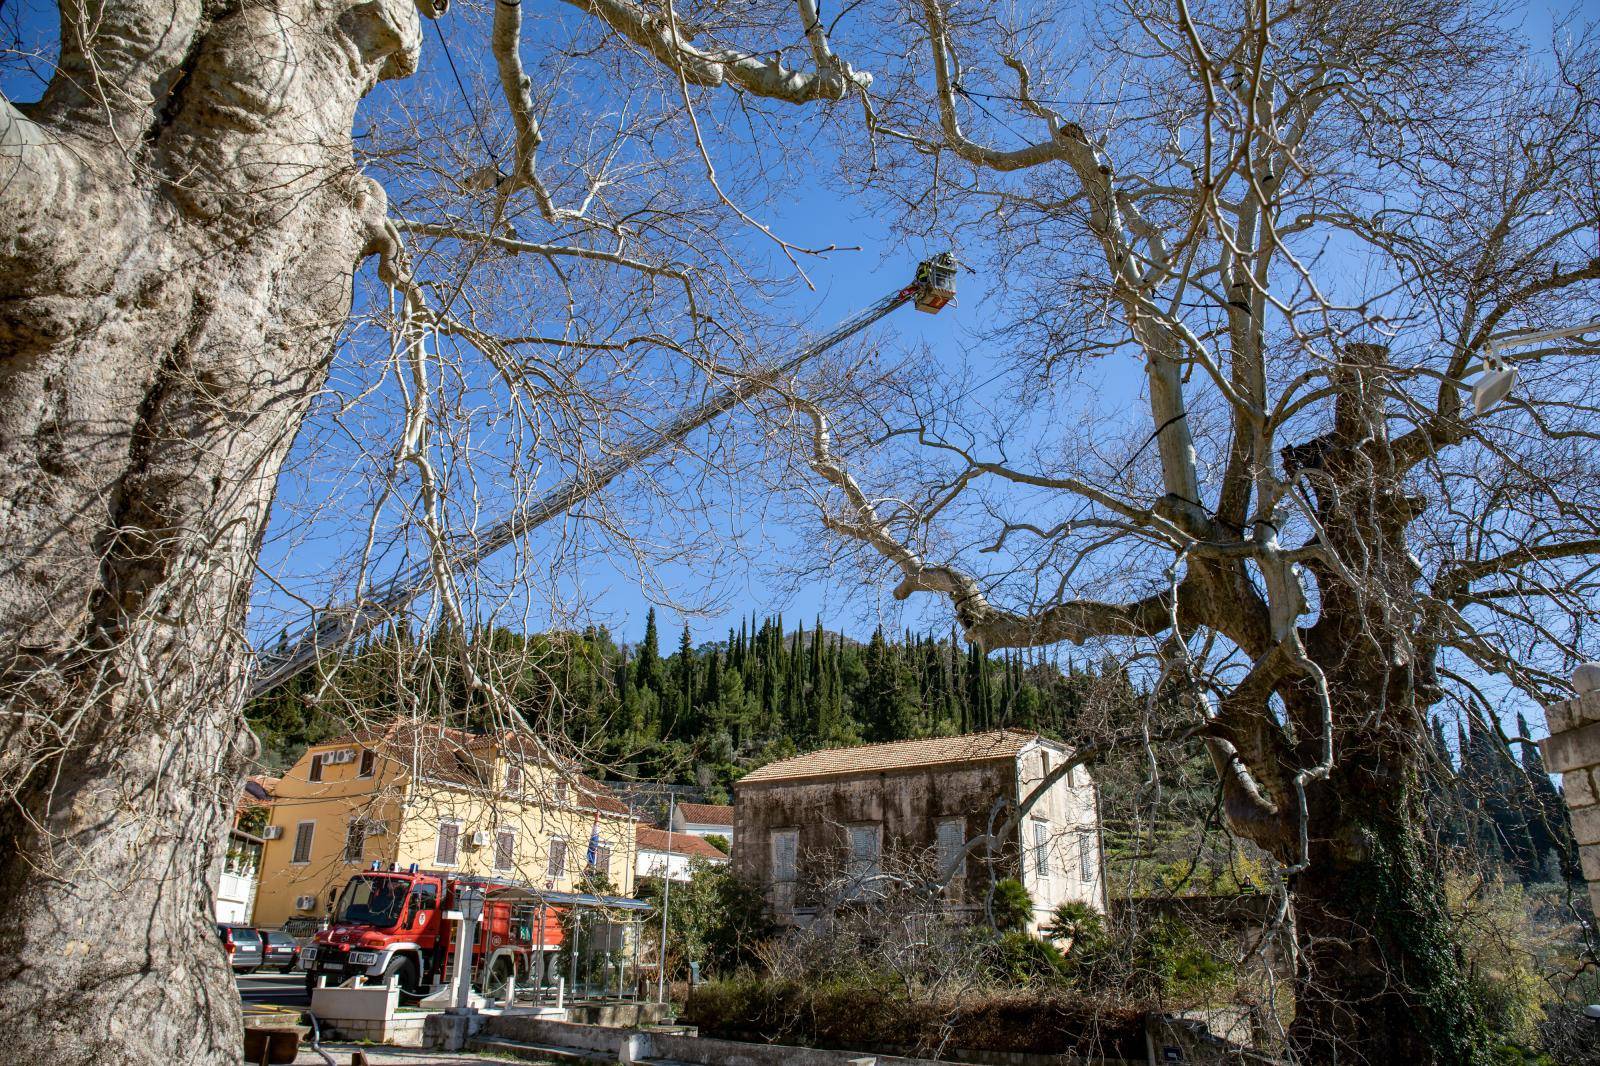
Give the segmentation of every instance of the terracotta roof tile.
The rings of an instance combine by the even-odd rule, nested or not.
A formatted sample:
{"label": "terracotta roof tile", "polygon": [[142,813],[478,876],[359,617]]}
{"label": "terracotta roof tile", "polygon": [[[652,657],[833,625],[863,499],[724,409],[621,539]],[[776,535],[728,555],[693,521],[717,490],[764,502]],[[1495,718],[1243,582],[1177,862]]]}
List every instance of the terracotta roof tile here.
{"label": "terracotta roof tile", "polygon": [[735,787],[749,783],[908,769],[934,765],[983,761],[1014,757],[1026,746],[1038,739],[1038,733],[1006,729],[948,737],[930,738],[821,750],[770,764],[752,772],[735,783]]}
{"label": "terracotta roof tile", "polygon": [[727,855],[700,837],[685,833],[673,833],[640,824],[637,828],[637,842],[639,849],[717,860],[727,860]]}
{"label": "terracotta roof tile", "polygon": [[579,787],[582,805],[591,807],[604,812],[631,817],[632,811],[612,791],[589,777],[580,774],[575,776]]}
{"label": "terracotta roof tile", "polygon": [[715,825],[732,827],[734,823],[734,808],[730,805],[704,804],[684,802],[676,805],[676,810],[682,815],[684,822],[703,825]]}

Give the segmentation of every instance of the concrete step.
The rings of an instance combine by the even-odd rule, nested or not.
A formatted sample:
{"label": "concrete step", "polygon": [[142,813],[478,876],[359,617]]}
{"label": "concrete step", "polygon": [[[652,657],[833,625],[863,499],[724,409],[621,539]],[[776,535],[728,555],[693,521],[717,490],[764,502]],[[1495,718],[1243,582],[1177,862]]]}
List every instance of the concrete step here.
{"label": "concrete step", "polygon": [[474,1037],[468,1042],[472,1050],[512,1057],[538,1062],[577,1063],[613,1063],[617,1062],[615,1054],[566,1046],[537,1044],[500,1037]]}

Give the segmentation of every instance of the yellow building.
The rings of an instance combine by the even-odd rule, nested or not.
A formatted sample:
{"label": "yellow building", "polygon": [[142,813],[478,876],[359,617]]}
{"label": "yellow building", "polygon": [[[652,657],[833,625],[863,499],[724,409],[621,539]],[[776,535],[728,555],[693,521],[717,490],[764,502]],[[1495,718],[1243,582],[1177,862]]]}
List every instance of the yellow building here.
{"label": "yellow building", "polygon": [[259,927],[280,927],[289,919],[326,917],[348,877],[374,863],[506,878],[544,890],[583,891],[600,882],[615,894],[632,895],[636,860],[635,819],[616,797],[594,781],[537,752],[530,742],[516,734],[487,735],[409,723],[312,745],[275,786],[269,822],[265,830],[254,918]]}

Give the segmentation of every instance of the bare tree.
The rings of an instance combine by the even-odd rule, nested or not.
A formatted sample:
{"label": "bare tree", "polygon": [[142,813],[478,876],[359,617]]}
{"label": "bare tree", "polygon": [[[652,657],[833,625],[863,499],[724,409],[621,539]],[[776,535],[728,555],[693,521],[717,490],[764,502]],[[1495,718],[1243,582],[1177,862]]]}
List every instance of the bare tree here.
{"label": "bare tree", "polygon": [[[1505,685],[1540,699],[1562,689],[1560,666],[1584,655],[1594,587],[1595,343],[1568,339],[1514,352],[1520,388],[1500,411],[1474,412],[1462,394],[1497,339],[1590,317],[1596,286],[1596,49],[1589,31],[1563,27],[1554,49],[1530,52],[1495,5],[1399,0],[1389,3],[1122,3],[1080,9],[941,0],[848,9],[829,21],[812,5],[653,11],[619,0],[592,0],[583,7],[692,87],[732,86],[744,100],[858,99],[862,121],[840,120],[844,177],[913,236],[951,231],[996,280],[989,343],[1010,356],[1020,385],[993,419],[911,389],[869,418],[835,388],[797,396],[825,524],[896,580],[896,594],[945,597],[968,637],[989,649],[1119,640],[1147,658],[1156,689],[1181,700],[1223,777],[1229,825],[1275,858],[1292,895],[1298,972],[1292,1045],[1304,1061],[1479,1062],[1491,1037],[1468,992],[1422,827],[1428,712],[1444,699],[1489,718]],[[817,73],[778,77],[784,53],[763,51],[801,28]],[[1117,379],[1121,366],[1143,371],[1138,391]],[[1137,391],[1143,425],[1125,417]]]}
{"label": "bare tree", "polygon": [[[1542,699],[1562,690],[1560,667],[1584,656],[1593,611],[1595,343],[1569,339],[1514,353],[1523,378],[1509,405],[1485,414],[1463,405],[1464,384],[1505,334],[1588,319],[1596,291],[1595,44],[1583,35],[1536,61],[1499,27],[1493,9],[1435,3],[1276,5],[1129,4],[1089,19],[1074,49],[1055,45],[1068,16],[929,0],[913,7],[902,69],[865,130],[881,165],[863,177],[869,188],[901,193],[917,184],[1000,277],[990,342],[1008,351],[1022,384],[993,417],[910,388],[864,416],[860,396],[825,386],[794,396],[824,524],[896,584],[896,597],[928,592],[946,599],[969,639],[991,648],[1116,641],[1150,662],[1153,692],[1176,699],[1216,762],[1230,827],[1272,855],[1289,890],[1298,975],[1291,1046],[1307,1062],[1480,1062],[1491,1036],[1466,987],[1423,822],[1429,710],[1447,698],[1491,720],[1504,685]],[[1141,366],[1143,427],[1122,416],[1130,390],[1105,366]],[[1143,744],[1159,722],[1147,721],[1121,739]]]}

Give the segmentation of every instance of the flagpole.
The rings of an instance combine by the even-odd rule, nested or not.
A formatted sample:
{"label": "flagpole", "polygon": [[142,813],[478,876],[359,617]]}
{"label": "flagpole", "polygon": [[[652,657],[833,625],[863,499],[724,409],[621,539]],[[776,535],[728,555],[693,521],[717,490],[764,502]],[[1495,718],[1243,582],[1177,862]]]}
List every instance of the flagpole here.
{"label": "flagpole", "polygon": [[665,976],[667,957],[667,922],[670,897],[673,820],[675,812],[675,792],[669,791],[669,813],[667,831],[667,847],[664,868],[662,919],[658,966],[658,1002],[665,1003]]}

